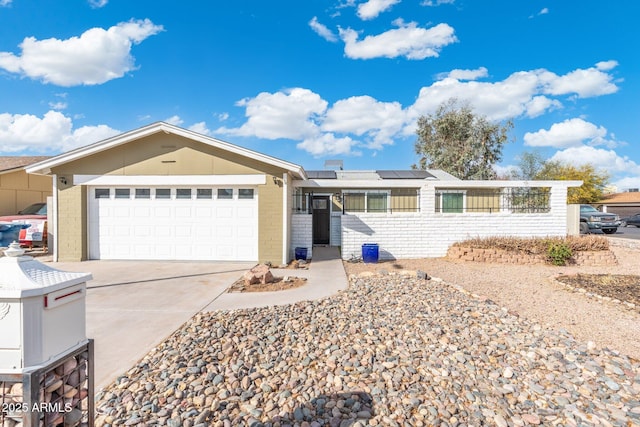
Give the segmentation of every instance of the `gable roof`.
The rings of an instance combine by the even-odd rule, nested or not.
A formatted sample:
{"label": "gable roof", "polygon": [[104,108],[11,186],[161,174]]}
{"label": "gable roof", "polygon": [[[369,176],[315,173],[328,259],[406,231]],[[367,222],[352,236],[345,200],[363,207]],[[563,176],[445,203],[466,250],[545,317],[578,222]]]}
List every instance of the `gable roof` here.
{"label": "gable roof", "polygon": [[0,173],[5,173],[24,168],[26,166],[45,160],[50,158],[50,156],[0,156]]}
{"label": "gable roof", "polygon": [[640,203],[640,192],[626,192],[613,194],[603,197],[604,198],[597,203],[604,204],[629,203]]}
{"label": "gable roof", "polygon": [[301,166],[226,142],[163,122],[157,122],[152,124],[73,150],[34,164],[27,168],[27,173],[50,174],[51,168],[131,142],[160,132],[176,135],[255,160],[284,169],[294,174],[297,178],[306,179],[306,173]]}

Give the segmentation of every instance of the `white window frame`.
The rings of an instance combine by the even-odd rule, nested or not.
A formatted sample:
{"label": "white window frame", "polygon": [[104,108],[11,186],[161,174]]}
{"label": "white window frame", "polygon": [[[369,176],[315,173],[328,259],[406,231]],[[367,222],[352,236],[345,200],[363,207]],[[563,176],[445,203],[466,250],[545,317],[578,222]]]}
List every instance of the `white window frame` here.
{"label": "white window frame", "polygon": [[[348,213],[367,213],[378,214],[389,213],[390,209],[390,204],[391,190],[385,190],[381,189],[379,190],[357,189],[348,189],[342,191],[342,195],[343,211],[344,209],[344,194],[364,194],[364,200],[365,204],[364,208],[364,212],[345,212]],[[368,194],[386,194],[386,209],[383,211],[379,211],[369,212],[368,203]]]}
{"label": "white window frame", "polygon": [[[437,213],[442,214],[451,214],[456,215],[463,214],[467,213],[467,189],[462,190],[454,189],[440,190],[436,189],[435,193],[439,203],[440,209]],[[443,204],[442,195],[444,194],[462,194],[463,205],[462,208],[462,212],[443,212]]]}

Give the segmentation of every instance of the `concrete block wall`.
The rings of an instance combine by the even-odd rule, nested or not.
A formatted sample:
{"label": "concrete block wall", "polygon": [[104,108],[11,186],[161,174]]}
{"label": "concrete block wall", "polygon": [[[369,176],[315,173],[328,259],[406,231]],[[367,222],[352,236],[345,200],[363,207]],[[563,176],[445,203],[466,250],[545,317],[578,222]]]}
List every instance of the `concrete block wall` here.
{"label": "concrete block wall", "polygon": [[421,192],[421,211],[413,213],[377,214],[364,213],[343,215],[341,220],[342,226],[342,257],[348,260],[352,255],[361,256],[361,248],[363,243],[377,243],[379,247],[379,256],[380,260],[391,259],[434,257],[443,257],[452,243],[478,237],[506,236],[525,237],[566,236],[567,222],[566,187],[552,187],[550,198],[550,212],[535,214],[503,213],[435,213],[435,194],[434,187],[424,187]]}
{"label": "concrete block wall", "polygon": [[341,246],[342,232],[341,221],[342,213],[336,214],[332,213],[331,217],[330,234],[330,242],[331,246]]}
{"label": "concrete block wall", "polygon": [[307,247],[307,254],[308,258],[312,258],[313,235],[312,222],[312,215],[308,214],[295,214],[291,216],[291,234],[290,257],[292,260],[294,257],[296,247]]}

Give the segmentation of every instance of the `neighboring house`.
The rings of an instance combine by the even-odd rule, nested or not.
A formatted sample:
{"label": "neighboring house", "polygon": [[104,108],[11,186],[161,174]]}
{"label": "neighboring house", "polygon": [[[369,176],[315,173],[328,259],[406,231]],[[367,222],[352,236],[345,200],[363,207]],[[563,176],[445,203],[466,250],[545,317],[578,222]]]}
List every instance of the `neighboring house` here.
{"label": "neighboring house", "polygon": [[75,261],[90,259],[191,260],[236,260],[285,263],[292,259],[296,247],[306,247],[310,256],[314,244],[341,246],[344,259],[359,253],[362,243],[379,243],[381,258],[443,256],[451,242],[470,237],[496,235],[541,236],[566,234],[567,212],[566,201],[567,187],[581,185],[579,181],[518,182],[506,181],[460,181],[441,171],[306,171],[300,166],[165,123],[160,122],[63,154],[28,167],[28,173],[53,175],[57,241],[54,247],[54,260]]}
{"label": "neighboring house", "polygon": [[605,212],[617,214],[621,217],[628,217],[638,213],[640,213],[640,191],[630,191],[628,192],[618,193],[605,196],[602,200],[594,204],[597,209]]}
{"label": "neighboring house", "polygon": [[0,216],[12,215],[34,203],[45,202],[47,197],[52,195],[52,182],[51,177],[27,174],[25,170],[26,166],[48,159],[50,157],[38,156],[0,156]]}

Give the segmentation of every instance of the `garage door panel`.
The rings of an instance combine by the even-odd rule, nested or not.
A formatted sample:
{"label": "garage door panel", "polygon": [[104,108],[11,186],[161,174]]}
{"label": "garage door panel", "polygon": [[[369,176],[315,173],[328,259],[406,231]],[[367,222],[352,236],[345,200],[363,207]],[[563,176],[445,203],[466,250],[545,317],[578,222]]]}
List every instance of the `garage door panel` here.
{"label": "garage door panel", "polygon": [[171,208],[168,206],[163,206],[161,207],[155,207],[154,210],[154,215],[158,217],[170,217],[172,212]]}
{"label": "garage door panel", "polygon": [[192,211],[191,207],[176,207],[175,212],[176,217],[179,218],[191,218],[192,216]]}
{"label": "garage door panel", "polygon": [[[91,259],[220,260],[257,261],[258,236],[257,199],[238,199],[237,189],[233,199],[175,199],[175,190],[171,191],[173,199],[98,199],[91,197],[94,193],[90,187],[88,208],[89,218],[89,255]],[[112,198],[115,193],[113,188],[109,191]],[[212,194],[217,194],[217,190],[212,187]],[[197,188],[192,188],[192,194],[196,194]],[[133,186],[130,194],[136,194]],[[150,193],[155,195],[155,188]]]}

